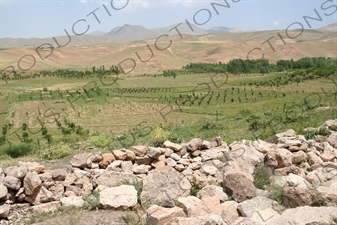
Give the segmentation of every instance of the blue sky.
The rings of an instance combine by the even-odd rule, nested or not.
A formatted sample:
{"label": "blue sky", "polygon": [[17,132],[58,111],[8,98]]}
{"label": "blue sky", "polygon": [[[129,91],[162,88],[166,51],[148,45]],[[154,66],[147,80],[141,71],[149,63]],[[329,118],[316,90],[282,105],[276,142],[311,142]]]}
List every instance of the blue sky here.
{"label": "blue sky", "polygon": [[[337,0],[299,0],[293,1],[279,0],[258,1],[240,0],[227,0],[230,8],[218,7],[219,16],[212,7],[210,2],[222,4],[225,4],[225,0],[112,0],[112,3],[115,8],[125,7],[120,10],[112,9],[110,0],[0,0],[1,14],[1,19],[0,38],[9,37],[15,38],[48,37],[65,35],[64,29],[67,29],[70,35],[73,35],[72,27],[75,22],[81,19],[86,19],[77,24],[78,32],[84,31],[89,24],[90,27],[87,34],[98,30],[107,32],[117,26],[121,26],[125,24],[140,25],[150,28],[161,27],[167,26],[187,20],[192,23],[194,17],[199,24],[209,19],[209,21],[199,27],[207,29],[213,26],[219,26],[234,27],[244,30],[262,30],[285,29],[292,23],[297,22],[302,23],[305,29],[309,28],[302,16],[317,17],[315,8],[322,18],[322,21],[309,20],[312,28],[318,28],[333,23],[337,22]],[[98,23],[92,12],[97,9],[95,13],[100,22]],[[105,11],[103,4],[106,6],[111,16]],[[293,25],[291,29],[300,27]]]}

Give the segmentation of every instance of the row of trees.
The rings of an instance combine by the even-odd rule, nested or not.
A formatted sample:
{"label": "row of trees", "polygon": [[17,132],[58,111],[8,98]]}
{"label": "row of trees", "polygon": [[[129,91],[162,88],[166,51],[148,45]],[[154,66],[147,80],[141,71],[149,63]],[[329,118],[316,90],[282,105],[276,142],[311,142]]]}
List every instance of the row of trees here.
{"label": "row of trees", "polygon": [[260,60],[236,59],[230,60],[227,64],[222,62],[211,64],[213,63],[191,63],[183,67],[182,70],[188,71],[196,73],[224,73],[226,72],[234,74],[245,73],[261,73],[263,74],[271,72],[279,72],[288,70],[307,69],[320,69],[319,72],[328,73],[323,70],[324,69],[328,71],[332,70],[336,70],[337,58],[333,59],[329,57],[328,58],[322,57],[317,57],[309,58],[308,57],[297,60],[292,59],[288,60],[278,60],[275,65],[264,59]]}
{"label": "row of trees", "polygon": [[[103,64],[103,66],[98,67],[98,68],[94,66],[90,69],[86,69],[85,71],[80,70],[60,69],[59,69],[55,71],[42,71],[38,73],[30,74],[22,74],[18,73],[14,70],[12,74],[5,75],[4,73],[1,78],[3,80],[19,80],[31,78],[41,77],[52,76],[56,76],[66,78],[79,78],[97,76],[101,76],[106,70]],[[121,71],[118,66],[115,65],[111,65],[108,71],[111,71],[117,74],[117,75],[121,73]]]}

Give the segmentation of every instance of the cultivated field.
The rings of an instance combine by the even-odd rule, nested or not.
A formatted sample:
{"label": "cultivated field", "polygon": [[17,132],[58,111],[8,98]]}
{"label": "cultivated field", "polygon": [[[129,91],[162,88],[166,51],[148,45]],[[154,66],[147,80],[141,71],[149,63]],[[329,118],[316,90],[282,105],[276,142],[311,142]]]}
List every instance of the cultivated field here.
{"label": "cultivated field", "polygon": [[[272,80],[283,73],[272,73],[264,76],[257,74],[228,75],[198,74],[178,75],[175,79],[161,76],[120,76],[115,83],[109,86],[103,86],[99,78],[69,78],[43,77],[32,79],[13,81],[1,84],[1,101],[0,118],[1,124],[11,123],[12,127],[8,132],[7,138],[13,143],[20,142],[23,122],[27,124],[29,137],[35,140],[40,139],[42,143],[41,122],[46,127],[56,143],[60,140],[74,141],[74,139],[65,139],[66,135],[62,133],[55,120],[62,122],[66,119],[88,130],[92,134],[124,135],[124,141],[114,143],[121,148],[150,141],[151,137],[150,133],[157,127],[161,127],[170,132],[170,138],[174,141],[187,141],[191,138],[198,136],[205,139],[220,136],[227,142],[243,139],[265,138],[275,133],[291,128],[295,128],[297,132],[302,132],[302,128],[310,126],[317,126],[327,119],[336,118],[336,86],[332,81],[337,78],[336,74],[330,78],[324,78],[274,87],[251,85],[252,82]],[[104,79],[104,83],[112,83],[111,79]]]}

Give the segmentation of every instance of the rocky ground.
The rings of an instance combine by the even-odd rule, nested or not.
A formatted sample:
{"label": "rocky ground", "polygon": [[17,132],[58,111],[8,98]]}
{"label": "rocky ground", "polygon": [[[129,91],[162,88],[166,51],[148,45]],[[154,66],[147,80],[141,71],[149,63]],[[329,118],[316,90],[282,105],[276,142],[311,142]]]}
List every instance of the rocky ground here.
{"label": "rocky ground", "polygon": [[229,146],[219,137],[207,142],[196,137],[187,143],[176,144],[166,141],[162,147],[134,146],[132,148],[115,150],[111,153],[84,153],[76,155],[72,158],[69,165],[64,168],[48,170],[37,162],[18,162],[17,166],[0,169],[0,224],[21,224],[34,223],[31,215],[57,215],[35,224],[124,224],[177,225],[192,224],[251,225],[255,224],[276,225],[328,225],[337,224],[337,120],[329,120],[318,128],[308,128],[313,132],[322,129],[326,131],[326,136],[316,135],[308,140],[302,135],[297,135],[292,129],[264,140],[232,142]]}

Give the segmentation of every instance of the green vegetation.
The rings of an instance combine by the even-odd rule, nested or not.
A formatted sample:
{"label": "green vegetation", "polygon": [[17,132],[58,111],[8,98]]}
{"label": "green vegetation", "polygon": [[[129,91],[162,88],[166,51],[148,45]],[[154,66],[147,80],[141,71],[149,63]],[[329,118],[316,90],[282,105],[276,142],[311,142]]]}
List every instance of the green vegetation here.
{"label": "green vegetation", "polygon": [[197,188],[199,187],[193,185],[190,189],[190,195],[192,196],[196,196],[197,198],[197,195],[200,190],[200,188]]}
{"label": "green vegetation", "polygon": [[95,190],[90,194],[91,195],[85,196],[84,195],[83,200],[87,203],[84,205],[84,209],[91,211],[94,210],[100,209],[99,198],[99,191]]}
{"label": "green vegetation", "polygon": [[26,156],[32,153],[33,149],[32,145],[24,143],[16,143],[18,144],[10,145],[4,145],[0,147],[0,155],[7,155],[13,158],[17,158],[19,157]]}
{"label": "green vegetation", "polygon": [[152,145],[156,147],[161,147],[166,140],[168,140],[169,136],[170,136],[170,132],[164,131],[162,128],[158,127],[154,129],[151,135],[152,141]]}
{"label": "green vegetation", "polygon": [[270,177],[273,175],[272,172],[271,168],[268,167],[262,164],[261,164],[256,170],[254,177],[254,186],[257,188],[265,190],[266,189],[269,187],[270,187],[271,183]]}
{"label": "green vegetation", "polygon": [[284,205],[283,194],[283,188],[285,188],[275,184],[270,184],[272,185],[266,189],[269,191],[269,195],[268,197],[273,200],[278,202],[279,204]]}
{"label": "green vegetation", "polygon": [[141,223],[139,216],[134,213],[129,212],[125,214],[126,215],[121,216],[122,221],[126,224],[129,225],[136,225]]}
{"label": "green vegetation", "polygon": [[69,145],[62,142],[60,142],[48,148],[45,148],[43,151],[42,149],[38,151],[40,158],[45,159],[51,160],[54,159],[60,159],[65,157],[73,153],[72,150]]}
{"label": "green vegetation", "polygon": [[[3,103],[0,107],[0,121],[2,128],[0,139],[0,152],[1,158],[33,155],[39,158],[53,159],[66,157],[74,153],[73,147],[78,141],[90,140],[92,145],[98,148],[118,149],[140,144],[160,146],[167,140],[174,142],[186,142],[195,137],[210,139],[220,135],[227,143],[237,140],[264,139],[291,128],[303,135],[303,128],[320,126],[325,120],[335,119],[337,114],[336,101],[336,85],[337,74],[331,66],[337,59],[325,58],[307,58],[299,60],[280,60],[275,64],[271,64],[267,61],[232,60],[226,64],[222,63],[210,64],[192,63],[179,70],[168,70],[160,74],[117,76],[119,72],[115,65],[108,69],[95,67],[83,72],[72,70],[43,71],[32,80],[33,73],[23,80],[13,78],[8,84],[0,83],[0,90]],[[308,139],[318,134],[328,135],[322,130],[305,134]],[[104,75],[103,81],[112,85],[102,85],[100,77]],[[19,144],[26,147],[20,148],[13,147]],[[214,74],[217,72],[225,72],[229,74]],[[261,68],[269,70],[263,72]]]}
{"label": "green vegetation", "polygon": [[304,135],[306,139],[311,139],[315,136],[317,135],[326,136],[330,135],[330,133],[328,129],[324,128],[320,128],[319,130],[310,131],[306,131],[305,130]]}
{"label": "green vegetation", "polygon": [[96,136],[92,136],[90,140],[93,145],[99,148],[104,148],[108,146],[112,145],[113,141],[108,137],[104,135],[98,135]]}

